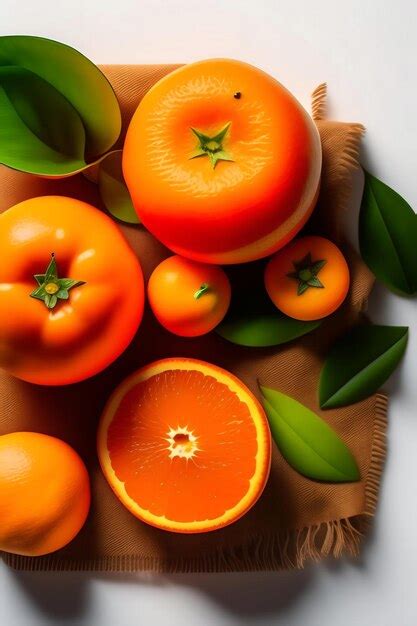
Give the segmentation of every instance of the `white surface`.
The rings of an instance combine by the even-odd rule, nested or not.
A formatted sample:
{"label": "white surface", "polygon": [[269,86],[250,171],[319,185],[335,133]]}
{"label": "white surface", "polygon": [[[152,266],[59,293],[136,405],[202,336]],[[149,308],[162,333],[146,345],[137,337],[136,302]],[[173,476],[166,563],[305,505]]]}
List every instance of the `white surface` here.
{"label": "white surface", "polygon": [[[296,94],[307,107],[311,90],[322,80],[328,81],[330,114],[337,119],[363,122],[368,128],[363,160],[375,174],[390,183],[417,208],[417,86],[415,63],[417,56],[417,4],[412,0],[351,0],[343,2],[312,0],[176,0],[20,0],[0,0],[0,34],[38,34],[71,43],[96,62],[136,62],[189,61],[212,56],[229,56],[249,61],[271,72]],[[416,457],[417,433],[417,323],[417,301],[406,301],[388,294],[381,288],[374,293],[371,308],[375,321],[413,326],[405,362],[390,383],[391,394],[388,459],[375,527],[359,562],[321,564],[301,572],[234,575],[183,575],[161,577],[83,574],[18,574],[0,566],[0,623],[9,626],[60,624],[81,624],[90,626],[173,625],[284,624],[288,626],[394,626],[414,626],[417,622],[417,602],[415,567],[417,554]]]}

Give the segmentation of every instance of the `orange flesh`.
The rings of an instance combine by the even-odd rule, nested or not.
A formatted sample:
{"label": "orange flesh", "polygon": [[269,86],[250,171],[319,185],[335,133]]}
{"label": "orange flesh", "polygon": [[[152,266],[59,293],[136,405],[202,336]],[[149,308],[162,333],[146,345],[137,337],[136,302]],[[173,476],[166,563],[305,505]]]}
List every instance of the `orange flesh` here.
{"label": "orange flesh", "polygon": [[[134,514],[148,522],[159,525],[155,519],[150,520],[147,515],[163,518],[162,527],[184,532],[211,530],[229,523],[244,513],[254,502],[263,490],[269,470],[270,452],[269,430],[262,409],[256,417],[252,408],[225,383],[217,379],[216,371],[221,369],[213,367],[214,376],[192,369],[166,369],[135,384],[124,394],[115,411],[109,424],[105,441],[113,472],[108,471],[99,440],[99,453],[104,471],[116,493]],[[133,509],[121,494],[120,483],[124,484],[124,489],[129,499],[140,507],[141,512]],[[238,382],[258,409],[257,401],[243,385]],[[251,501],[240,507],[241,502],[250,491]],[[195,522],[200,522],[199,528],[193,528]],[[173,529],[170,520],[175,522]]]}

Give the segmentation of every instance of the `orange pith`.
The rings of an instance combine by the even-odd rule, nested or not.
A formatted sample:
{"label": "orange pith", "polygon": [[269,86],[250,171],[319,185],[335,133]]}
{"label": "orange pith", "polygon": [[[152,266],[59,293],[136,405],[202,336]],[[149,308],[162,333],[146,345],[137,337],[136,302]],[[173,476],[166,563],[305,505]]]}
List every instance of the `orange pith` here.
{"label": "orange pith", "polygon": [[262,492],[269,474],[271,441],[267,421],[262,408],[250,391],[235,377],[218,367],[198,360],[179,358],[157,361],[136,372],[121,384],[110,399],[101,419],[98,434],[98,452],[103,471],[112,488],[127,508],[140,519],[152,525],[168,530],[187,533],[209,531],[228,525],[244,514],[254,503]]}

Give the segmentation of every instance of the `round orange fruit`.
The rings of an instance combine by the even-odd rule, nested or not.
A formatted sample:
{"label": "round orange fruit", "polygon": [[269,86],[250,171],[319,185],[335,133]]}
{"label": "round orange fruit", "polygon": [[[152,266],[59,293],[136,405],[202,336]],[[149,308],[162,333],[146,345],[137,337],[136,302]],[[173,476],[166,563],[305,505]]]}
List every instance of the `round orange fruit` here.
{"label": "round orange fruit", "polygon": [[246,63],[227,59],[211,59],[187,65],[176,70],[155,84],[141,101],[128,129],[123,154],[123,172],[138,215],[146,227],[161,241],[174,252],[201,262],[220,264],[232,264],[250,261],[269,255],[287,243],[302,227],[312,212],[317,198],[321,168],[321,145],[318,132],[311,118],[291,93],[269,75]]}
{"label": "round orange fruit", "polygon": [[271,445],[269,426],[261,405],[243,383],[227,371],[205,362],[187,358],[172,358],[154,362],[135,372],[119,386],[109,400],[101,419],[98,432],[98,453],[102,469],[110,485],[123,504],[137,517],[147,523],[165,530],[186,533],[212,531],[232,523],[249,510],[263,491],[270,469]]}
{"label": "round orange fruit", "polygon": [[158,321],[168,330],[176,335],[191,337],[200,335],[210,332],[221,322],[229,307],[231,296],[231,290],[229,281],[224,271],[219,267],[195,262],[180,256],[175,255],[164,260],[156,267],[151,276],[148,285],[148,294],[150,305]]}
{"label": "round orange fruit", "polygon": [[343,302],[349,290],[350,278],[348,265],[342,253],[334,243],[327,239],[317,236],[306,236],[292,242],[278,253],[269,261],[265,271],[265,286],[268,293],[277,308],[287,315],[293,318],[306,321],[320,319],[333,313]]}
{"label": "round orange fruit", "polygon": [[77,453],[67,444],[61,440],[44,434],[29,432],[17,432],[0,436],[0,550],[27,556],[37,556],[47,554],[63,547],[75,537],[85,522],[90,507],[90,490],[88,473],[83,462]]}
{"label": "round orange fruit", "polygon": [[73,198],[58,196],[45,196],[28,199],[0,214],[0,366],[15,376],[32,383],[47,385],[63,385],[83,380],[103,370],[122,353],[131,341],[141,322],[144,304],[144,283],[140,263],[117,225],[105,214],[89,204]]}

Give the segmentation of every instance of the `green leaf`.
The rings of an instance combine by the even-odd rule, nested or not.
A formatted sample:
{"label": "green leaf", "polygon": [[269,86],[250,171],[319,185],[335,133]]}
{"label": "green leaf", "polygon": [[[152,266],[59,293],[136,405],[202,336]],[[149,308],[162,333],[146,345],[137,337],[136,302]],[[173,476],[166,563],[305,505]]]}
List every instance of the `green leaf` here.
{"label": "green leaf", "polygon": [[[84,169],[93,160],[108,150],[119,137],[121,126],[121,113],[114,91],[102,72],[89,60],[71,47],[55,41],[33,36],[0,36],[0,161],[6,165],[36,174],[52,176],[68,175]],[[16,147],[12,149],[10,134],[16,140]]]}
{"label": "green leaf", "polygon": [[316,275],[326,264],[328,262],[325,260],[320,260],[315,262],[311,265],[311,269],[312,273]]}
{"label": "green leaf", "polygon": [[350,482],[360,480],[360,473],[354,457],[349,449],[330,426],[316,414],[307,407],[290,397],[277,391],[261,386],[262,401],[269,420],[273,438],[284,457],[291,466],[301,474],[311,479],[329,482]]}
{"label": "green leaf", "polygon": [[312,331],[320,325],[321,320],[306,322],[296,320],[286,316],[277,310],[277,312],[244,314],[238,317],[231,317],[227,316],[223,322],[216,328],[216,332],[221,336],[231,342],[240,345],[250,347],[265,347],[279,345],[291,341]]}
{"label": "green leaf", "polygon": [[202,144],[204,144],[210,141],[211,139],[212,138],[207,135],[206,135],[197,129],[192,127],[190,127],[191,132],[197,137]]}
{"label": "green leaf", "polygon": [[59,284],[61,289],[69,290],[70,289],[77,286],[81,286],[81,285],[85,284],[85,281],[81,281],[73,279],[67,278],[61,278],[63,279],[59,279]]}
{"label": "green leaf", "polygon": [[365,183],[359,219],[359,239],[361,255],[365,262],[378,279],[393,291],[405,295],[414,295],[417,291],[417,216],[409,205],[398,193],[370,174],[365,171]]}
{"label": "green leaf", "polygon": [[45,301],[47,305],[48,308],[53,309],[57,303],[57,295],[55,294],[51,294],[53,295],[49,295]]}
{"label": "green leaf", "polygon": [[408,327],[366,325],[357,327],[347,333],[331,350],[322,369],[319,385],[319,393],[320,405],[323,409],[339,407],[357,402],[371,395],[379,389],[392,373],[401,359],[405,351],[408,338]]}
{"label": "green leaf", "polygon": [[51,259],[46,270],[44,282],[48,282],[51,280],[56,279],[58,275],[57,272],[57,267],[55,257],[52,253],[51,258]]}
{"label": "green leaf", "polygon": [[297,289],[297,295],[299,296],[303,294],[307,290],[309,286],[307,282],[300,282]]}
{"label": "green leaf", "polygon": [[45,298],[46,292],[45,292],[43,284],[40,284],[38,287],[33,290],[30,294],[31,297],[41,300],[45,300]]}
{"label": "green leaf", "polygon": [[35,274],[34,277],[37,283],[41,286],[45,281],[45,274]]}
{"label": "green leaf", "polygon": [[211,138],[211,140],[216,142],[220,144],[222,143],[231,125],[231,121],[225,124],[225,125],[216,135]]}
{"label": "green leaf", "polygon": [[319,279],[315,276],[314,276],[307,281],[307,285],[311,287],[322,288],[323,288],[323,285]]}
{"label": "green leaf", "polygon": [[77,112],[72,106],[55,88],[32,72],[20,67],[0,66],[0,162],[17,170],[48,175],[63,175],[72,170],[84,167],[85,134],[83,124]]}
{"label": "green leaf", "polygon": [[124,222],[135,224],[140,223],[139,219],[135,210],[128,190],[123,177],[122,166],[122,151],[118,150],[111,153],[102,161],[99,168],[98,181],[99,191],[104,204],[111,215]]}

